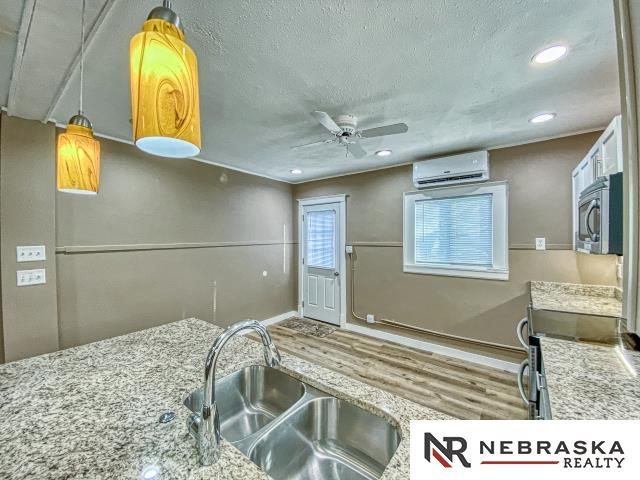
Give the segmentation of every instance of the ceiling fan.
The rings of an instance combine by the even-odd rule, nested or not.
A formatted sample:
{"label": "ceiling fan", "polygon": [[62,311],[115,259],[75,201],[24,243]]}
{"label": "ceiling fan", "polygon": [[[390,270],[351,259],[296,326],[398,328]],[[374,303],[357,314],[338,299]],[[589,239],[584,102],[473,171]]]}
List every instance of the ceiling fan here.
{"label": "ceiling fan", "polygon": [[408,127],[405,123],[400,123],[372,128],[363,130],[358,130],[357,117],[353,115],[343,115],[337,116],[335,120],[325,112],[319,111],[314,111],[310,114],[324,127],[334,136],[325,140],[297,146],[293,147],[294,149],[307,147],[315,145],[335,143],[346,147],[346,151],[351,154],[356,158],[362,158],[368,154],[359,143],[360,138],[370,138],[398,134],[408,132]]}

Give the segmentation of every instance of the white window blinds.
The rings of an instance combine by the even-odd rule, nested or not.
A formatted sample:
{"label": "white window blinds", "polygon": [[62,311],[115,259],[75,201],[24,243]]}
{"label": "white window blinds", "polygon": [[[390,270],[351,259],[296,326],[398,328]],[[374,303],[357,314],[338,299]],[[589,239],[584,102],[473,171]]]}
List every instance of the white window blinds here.
{"label": "white window blinds", "polygon": [[415,202],[415,264],[423,264],[485,266],[490,268],[493,264],[493,194],[484,194],[420,200]]}
{"label": "white window blinds", "polygon": [[313,267],[331,269],[335,268],[335,210],[318,210],[316,211],[309,211],[307,221],[308,226],[307,237],[307,258],[308,266]]}

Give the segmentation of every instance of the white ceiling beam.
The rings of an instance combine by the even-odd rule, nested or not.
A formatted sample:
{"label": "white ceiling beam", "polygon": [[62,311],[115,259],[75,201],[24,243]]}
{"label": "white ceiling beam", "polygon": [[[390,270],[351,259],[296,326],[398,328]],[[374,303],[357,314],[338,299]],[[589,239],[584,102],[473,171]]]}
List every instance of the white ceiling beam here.
{"label": "white ceiling beam", "polygon": [[[52,117],[53,113],[57,107],[60,100],[69,87],[71,78],[79,66],[80,60],[80,46],[79,46],[72,61],[66,71],[64,76],[61,81],[49,107],[45,115],[42,119],[43,122],[56,121]],[[98,31],[117,0],[106,0],[96,18],[85,38],[85,52],[88,50]]]}
{"label": "white ceiling beam", "polygon": [[25,0],[22,13],[20,26],[18,34],[16,49],[8,97],[7,108],[7,114],[12,115],[15,110],[16,94],[17,88],[20,82],[23,60],[27,46],[33,18],[36,6],[37,0]]}

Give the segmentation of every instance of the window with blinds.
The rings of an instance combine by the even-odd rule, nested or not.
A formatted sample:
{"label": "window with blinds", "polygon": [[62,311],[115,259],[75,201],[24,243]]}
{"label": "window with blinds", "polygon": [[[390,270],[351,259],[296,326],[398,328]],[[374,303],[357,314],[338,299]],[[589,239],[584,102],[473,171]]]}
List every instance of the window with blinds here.
{"label": "window with blinds", "polygon": [[508,253],[508,182],[501,181],[429,189],[404,193],[403,234],[403,271],[409,273],[503,280],[509,280]]}
{"label": "window with blinds", "polygon": [[415,263],[420,264],[454,265],[459,266],[468,265],[489,267],[493,265],[493,221],[492,194],[487,194],[419,200],[415,202],[415,229],[414,233]]}
{"label": "window with blinds", "polygon": [[308,229],[307,232],[307,264],[311,267],[330,269],[335,269],[335,242],[335,210],[318,210],[306,212]]}

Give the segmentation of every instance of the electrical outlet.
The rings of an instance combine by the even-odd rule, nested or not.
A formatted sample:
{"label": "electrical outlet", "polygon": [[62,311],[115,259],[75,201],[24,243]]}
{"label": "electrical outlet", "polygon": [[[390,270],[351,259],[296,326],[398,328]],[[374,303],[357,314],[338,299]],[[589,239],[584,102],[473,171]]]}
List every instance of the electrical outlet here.
{"label": "electrical outlet", "polygon": [[371,324],[375,323],[375,316],[371,314],[367,314],[366,317],[367,323],[369,323]]}
{"label": "electrical outlet", "polygon": [[34,269],[32,270],[25,270],[17,271],[17,287],[26,286],[44,284],[46,283],[46,269]]}
{"label": "electrical outlet", "polygon": [[351,245],[346,245],[345,250],[347,254],[352,254],[353,252],[353,246]]}
{"label": "electrical outlet", "polygon": [[17,262],[21,262],[40,261],[46,260],[46,255],[45,246],[16,246]]}
{"label": "electrical outlet", "polygon": [[546,238],[544,237],[540,238],[535,238],[535,246],[536,250],[546,250]]}
{"label": "electrical outlet", "polygon": [[617,278],[619,279],[623,279],[623,265],[622,263],[618,263],[617,266]]}

